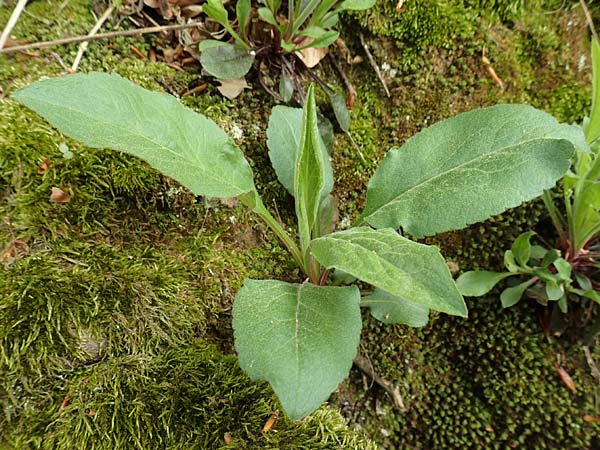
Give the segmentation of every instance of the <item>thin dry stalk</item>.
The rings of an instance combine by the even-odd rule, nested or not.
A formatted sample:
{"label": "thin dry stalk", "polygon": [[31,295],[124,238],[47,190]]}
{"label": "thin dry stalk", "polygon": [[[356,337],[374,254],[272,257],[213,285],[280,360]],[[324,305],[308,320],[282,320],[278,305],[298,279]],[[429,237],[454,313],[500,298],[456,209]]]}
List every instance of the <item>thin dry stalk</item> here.
{"label": "thin dry stalk", "polygon": [[10,53],[29,50],[33,49],[46,48],[54,46],[61,45],[112,38],[120,36],[130,36],[153,33],[171,30],[177,30],[199,26],[203,26],[203,22],[198,21],[186,24],[168,25],[156,27],[152,27],[130,30],[102,33],[91,36],[79,36],[29,44],[4,48],[0,49],[0,54]]}
{"label": "thin dry stalk", "polygon": [[28,0],[19,0],[13,11],[5,28],[0,36],[0,51],[2,50],[8,39],[12,30],[18,21],[19,18],[26,5]]}
{"label": "thin dry stalk", "polygon": [[[90,37],[96,35],[97,33],[104,23],[110,16],[114,10],[114,6],[111,5],[103,14],[98,20],[88,35]],[[88,47],[90,41],[85,41],[80,44],[79,49],[71,68],[71,72],[76,72],[83,55]]]}

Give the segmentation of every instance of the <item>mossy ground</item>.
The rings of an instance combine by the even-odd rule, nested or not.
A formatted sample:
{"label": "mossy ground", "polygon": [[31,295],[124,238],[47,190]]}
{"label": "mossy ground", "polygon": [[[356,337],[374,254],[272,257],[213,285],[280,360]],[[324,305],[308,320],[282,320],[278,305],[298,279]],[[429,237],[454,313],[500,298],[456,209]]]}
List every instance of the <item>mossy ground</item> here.
{"label": "mossy ground", "polygon": [[[3,261],[0,271],[0,448],[168,448],[369,448],[368,442],[348,429],[338,413],[326,407],[298,424],[281,417],[275,430],[263,436],[259,429],[278,403],[266,384],[250,382],[237,367],[233,355],[229,313],[234,295],[245,277],[297,280],[300,275],[279,243],[243,209],[193,196],[133,157],[84,147],[61,136],[37,116],[5,96],[40,77],[63,71],[55,57],[45,50],[37,57],[0,55],[0,217],[0,245]],[[351,132],[366,158],[363,162],[347,138],[338,134],[333,160],[342,220],[350,223],[363,207],[365,183],[387,150],[429,124],[466,110],[499,102],[526,102],[547,110],[566,121],[579,121],[589,107],[591,88],[586,24],[576,2],[546,1],[406,1],[402,13],[395,13],[395,2],[381,1],[374,10],[346,17],[343,33],[352,54],[362,54],[354,30],[360,24],[393,94],[388,100],[367,62],[346,68],[358,92]],[[600,393],[577,344],[544,341],[534,306],[524,304],[505,312],[495,298],[469,301],[469,320],[435,316],[424,330],[382,326],[366,316],[361,349],[381,375],[399,386],[408,411],[393,410],[390,399],[353,372],[332,403],[384,448],[598,448],[599,424],[583,422],[583,415],[599,416],[597,398]],[[239,143],[255,170],[257,184],[269,207],[276,205],[283,220],[292,226],[293,205],[276,180],[266,155],[265,130],[271,100],[257,87],[234,101],[223,100],[212,86],[204,94],[182,100],[228,129],[239,128],[245,133]],[[499,267],[503,251],[515,236],[544,220],[543,209],[535,202],[486,223],[431,239],[463,269]],[[139,61],[127,48],[132,39],[117,39],[111,43],[91,43],[80,70],[113,70],[150,89],[178,93],[197,81],[199,74],[183,74],[162,65]],[[87,1],[50,1],[31,2],[13,34],[32,41],[87,33],[94,23]],[[573,395],[557,378],[555,366],[557,353],[579,388]],[[483,47],[506,88],[500,91],[480,60]],[[73,196],[69,203],[50,203],[50,188],[58,187]],[[77,46],[53,49],[69,64]],[[336,74],[325,64],[320,74],[333,85]],[[154,38],[134,41],[137,48],[146,49]],[[63,141],[74,156],[67,160],[59,148]],[[51,168],[40,175],[37,168],[48,158]],[[228,447],[222,439],[226,431],[235,438]],[[0,10],[0,23],[6,23],[10,10]]]}

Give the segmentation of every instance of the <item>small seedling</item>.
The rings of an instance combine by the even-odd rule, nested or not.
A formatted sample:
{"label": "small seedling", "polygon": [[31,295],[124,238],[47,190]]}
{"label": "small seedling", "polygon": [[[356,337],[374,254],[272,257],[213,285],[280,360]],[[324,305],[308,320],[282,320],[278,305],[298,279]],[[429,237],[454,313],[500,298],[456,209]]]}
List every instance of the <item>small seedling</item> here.
{"label": "small seedling", "polygon": [[[415,237],[432,235],[480,221],[541,194],[563,176],[570,165],[575,145],[584,139],[581,128],[559,124],[552,116],[526,105],[499,105],[469,112],[431,126],[387,153],[368,185],[365,209],[353,228],[333,232],[334,203],[331,195],[334,178],[327,149],[330,141],[319,133],[313,86],[309,87],[304,109],[275,106],[267,129],[269,154],[280,182],[294,196],[298,239],[292,235],[269,213],[256,189],[251,168],[234,141],[212,121],[180,104],[173,96],[147,91],[116,75],[90,73],[40,81],[14,93],[13,97],[34,110],[64,133],[92,147],[116,149],[138,156],[197,195],[224,198],[237,197],[266,223],[280,239],[306,276],[304,283],[247,279],[234,300],[233,329],[240,366],[253,378],[268,379],[288,416],[296,420],[313,412],[348,374],[357,352],[361,330],[361,306],[369,309],[374,317],[385,322],[422,326],[428,321],[429,309],[466,318],[467,307],[438,248],[414,242],[398,233],[398,228]],[[362,298],[355,280],[374,286],[372,292]]]}
{"label": "small seedling", "polygon": [[558,236],[555,246],[551,248],[530,244],[535,232],[528,231],[520,235],[513,243],[511,249],[505,252],[504,264],[508,272],[473,271],[464,273],[457,281],[463,295],[476,296],[485,295],[504,278],[524,276],[528,279],[504,289],[500,296],[503,307],[512,307],[526,295],[544,305],[555,304],[563,314],[568,312],[569,300],[578,300],[587,311],[584,322],[595,321],[591,328],[593,335],[600,331],[600,316],[594,317],[591,310],[594,303],[600,303],[600,281],[599,277],[600,258],[600,181],[600,45],[597,40],[592,39],[593,94],[591,114],[582,124],[586,140],[577,144],[576,159],[571,169],[565,176],[562,183],[565,218],[556,206],[550,192],[544,191],[543,199]]}

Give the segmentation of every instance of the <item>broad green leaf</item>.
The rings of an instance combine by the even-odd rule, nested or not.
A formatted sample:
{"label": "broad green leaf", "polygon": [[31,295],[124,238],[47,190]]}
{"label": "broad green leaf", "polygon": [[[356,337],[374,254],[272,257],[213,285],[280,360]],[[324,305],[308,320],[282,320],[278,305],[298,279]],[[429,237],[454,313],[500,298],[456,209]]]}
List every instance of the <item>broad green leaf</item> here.
{"label": "broad green leaf", "polygon": [[546,283],[546,288],[545,286],[547,296],[550,301],[556,301],[562,298],[564,294],[564,286],[563,284],[559,284],[555,282],[551,282],[553,283]]}
{"label": "broad green leaf", "polygon": [[203,4],[203,11],[206,15],[220,24],[225,28],[228,29],[231,27],[228,20],[228,13],[223,4],[220,0],[207,0],[205,4]]}
{"label": "broad green leaf", "polygon": [[311,244],[312,255],[325,267],[339,269],[361,280],[395,295],[428,308],[454,315],[466,317],[467,311],[464,301],[455,284],[444,259],[437,248],[413,242],[401,236],[392,229],[374,230],[366,226],[333,233],[315,240]]}
{"label": "broad green leaf", "polygon": [[340,11],[343,10],[362,10],[370,8],[375,4],[375,0],[346,0],[341,3],[341,5],[336,9]]}
{"label": "broad green leaf", "polygon": [[592,84],[592,105],[589,122],[586,131],[586,137],[588,144],[600,137],[600,44],[597,39],[592,38],[592,71],[593,75]]}
{"label": "broad green leaf", "polygon": [[520,268],[517,264],[513,253],[512,250],[506,250],[504,256],[504,265],[509,272],[516,273],[520,272]]}
{"label": "broad green leaf", "polygon": [[562,294],[564,295],[558,300],[558,304],[559,308],[563,314],[566,314],[568,310],[567,298],[566,294]]}
{"label": "broad green leaf", "polygon": [[401,227],[414,236],[424,236],[462,227],[482,220],[539,195],[562,177],[569,167],[574,151],[573,141],[584,146],[583,132],[576,127],[560,124],[549,114],[525,105],[498,105],[468,112],[436,124],[415,135],[400,148],[391,149],[368,184],[366,209],[360,218],[376,228],[391,227],[397,229]]}
{"label": "broad green leaf", "polygon": [[260,7],[262,8],[258,8],[258,13],[261,19],[267,23],[268,23],[276,27],[280,26],[279,25],[272,12],[269,8],[265,7]]}
{"label": "broad green leaf", "polygon": [[566,281],[571,279],[572,267],[569,262],[562,258],[557,258],[553,263],[561,280]]}
{"label": "broad green leaf", "polygon": [[324,185],[324,156],[318,129],[316,107],[314,95],[314,85],[310,85],[307,93],[306,102],[304,107],[300,141],[296,154],[294,174],[294,186],[295,208],[298,221],[298,226],[301,249],[306,256],[313,233],[317,227],[318,212]]}
{"label": "broad green leaf", "polygon": [[[302,109],[278,105],[273,108],[269,121],[267,131],[267,145],[269,149],[269,157],[279,180],[292,196],[294,193],[294,178],[296,155],[301,141],[303,113]],[[324,172],[323,188],[321,194],[323,198],[332,191],[334,182],[332,169],[327,149],[322,138],[320,142]]]}
{"label": "broad green leaf", "polygon": [[237,0],[236,5],[236,15],[238,23],[238,26],[241,32],[244,37],[247,35],[246,30],[247,23],[250,15],[251,9],[251,0]]}
{"label": "broad green leaf", "polygon": [[266,379],[271,385],[287,414],[293,419],[299,419],[311,413],[321,405],[348,374],[357,351],[361,331],[360,294],[357,287],[325,287],[308,284],[293,284],[269,280],[247,280],[237,295],[233,307],[233,323],[235,346],[239,356],[240,367],[254,379]]}
{"label": "broad green leaf", "polygon": [[531,237],[536,233],[532,231],[530,231],[521,234],[516,238],[511,247],[512,253],[520,266],[526,266],[530,258],[531,252],[531,246],[530,241]]}
{"label": "broad green leaf", "polygon": [[524,293],[536,280],[532,279],[527,281],[506,289],[502,292],[500,297],[502,305],[505,308],[511,307],[520,301]]}
{"label": "broad green leaf", "polygon": [[228,198],[255,191],[251,169],[240,150],[226,133],[212,121],[184,106],[173,97],[162,93],[148,91],[115,74],[91,73],[70,75],[38,82],[14,93],[13,97],[38,113],[63,133],[91,147],[116,149],[140,157],[161,172],[179,182],[197,195]]}
{"label": "broad green leaf", "polygon": [[593,290],[593,286],[591,280],[586,276],[582,274],[575,274],[575,277],[578,283],[582,290],[587,291]]}
{"label": "broad green leaf", "polygon": [[320,38],[323,34],[327,33],[328,31],[321,27],[317,26],[309,26],[298,33],[298,36],[310,37],[311,38],[316,39]]}
{"label": "broad green leaf", "polygon": [[411,302],[382,290],[376,288],[371,295],[363,297],[360,306],[369,308],[372,316],[383,323],[404,324],[413,327],[423,327],[428,323],[429,317],[429,309],[424,306]]}
{"label": "broad green leaf", "polygon": [[251,68],[255,58],[254,53],[236,45],[226,44],[216,46],[204,47],[200,57],[200,62],[204,70],[210,74],[220,79],[226,79],[228,80],[239,79],[245,76]]}
{"label": "broad green leaf", "polygon": [[544,246],[536,245],[535,244],[531,246],[530,254],[530,258],[536,260],[542,260],[548,251],[549,250],[543,247]]}
{"label": "broad green leaf", "polygon": [[558,258],[560,257],[560,253],[555,249],[551,249],[547,251],[542,260],[541,265],[542,267],[546,267],[551,264]]}
{"label": "broad green leaf", "polygon": [[498,283],[505,278],[516,275],[514,273],[485,271],[470,271],[462,274],[456,281],[458,289],[463,296],[481,296],[487,294]]}
{"label": "broad green leaf", "polygon": [[346,104],[346,100],[343,94],[336,92],[332,95],[330,95],[330,101],[337,121],[342,131],[347,132],[349,131],[351,118],[350,119],[350,114]]}

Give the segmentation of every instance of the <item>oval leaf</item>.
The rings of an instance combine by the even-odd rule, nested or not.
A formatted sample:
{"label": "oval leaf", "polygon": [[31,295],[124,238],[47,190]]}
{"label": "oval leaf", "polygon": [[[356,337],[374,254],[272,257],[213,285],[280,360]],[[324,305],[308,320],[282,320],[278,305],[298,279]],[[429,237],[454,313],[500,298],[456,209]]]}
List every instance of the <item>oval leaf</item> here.
{"label": "oval leaf", "polygon": [[14,93],[13,97],[35,111],[63,133],[91,147],[119,150],[141,158],[166,175],[176,180],[196,194],[224,198],[235,197],[255,190],[251,170],[242,153],[227,134],[212,121],[184,106],[173,97],[162,93],[148,91],[115,74],[92,73],[74,75],[40,81]]}
{"label": "oval leaf", "polygon": [[299,419],[311,413],[321,405],[348,374],[357,351],[361,331],[360,294],[357,287],[325,287],[308,284],[293,284],[270,280],[247,280],[236,297],[233,309],[233,324],[236,349],[238,353],[240,367],[254,379],[266,379],[272,386],[287,414],[293,419]]}
{"label": "oval leaf", "polygon": [[488,271],[470,271],[462,274],[456,281],[457,286],[461,294],[465,296],[482,296],[489,292],[497,283],[506,278],[516,274],[503,272],[503,273]]}
{"label": "oval leaf", "polygon": [[221,79],[239,79],[245,76],[252,66],[255,57],[253,52],[238,46],[229,44],[225,44],[215,46],[205,47],[200,56],[200,62],[205,70],[210,74]]}
{"label": "oval leaf", "polygon": [[520,301],[525,291],[534,283],[535,283],[535,279],[532,279],[525,282],[519,284],[515,286],[507,288],[502,292],[500,297],[502,305],[505,308],[511,307]]}
{"label": "oval leaf", "polygon": [[569,167],[574,148],[572,141],[586,146],[581,129],[568,125],[561,125],[550,115],[525,105],[499,105],[465,113],[439,123],[420,132],[405,143],[402,148],[390,150],[368,185],[366,208],[361,218],[376,228],[403,228],[411,234],[418,237],[461,228],[469,224],[480,221],[539,195],[561,178]]}
{"label": "oval leaf", "polygon": [[382,290],[377,287],[371,295],[363,297],[361,301],[361,306],[370,308],[371,315],[383,323],[404,324],[413,327],[423,327],[428,323],[429,317],[429,309],[421,305],[411,302]]}
{"label": "oval leaf", "polygon": [[320,263],[328,268],[334,267],[401,298],[446,313],[466,317],[467,311],[464,301],[453,280],[445,260],[436,248],[411,241],[401,236],[392,229],[374,230],[367,227],[360,227],[331,234],[312,241],[311,246],[313,255]]}
{"label": "oval leaf", "polygon": [[523,267],[526,266],[530,258],[531,252],[531,248],[530,239],[536,233],[532,231],[527,232],[523,233],[516,238],[511,247],[511,251],[519,265]]}

